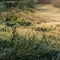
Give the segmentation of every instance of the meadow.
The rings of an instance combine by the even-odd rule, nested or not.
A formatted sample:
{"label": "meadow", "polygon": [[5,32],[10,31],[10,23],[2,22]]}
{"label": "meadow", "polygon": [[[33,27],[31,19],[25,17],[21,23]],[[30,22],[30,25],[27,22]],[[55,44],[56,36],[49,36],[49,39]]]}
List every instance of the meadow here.
{"label": "meadow", "polygon": [[[6,7],[2,7],[0,10],[1,10],[0,13],[0,60],[60,60],[60,11],[59,11],[60,9],[53,6],[54,5],[47,4],[49,5],[44,5],[40,6],[40,4],[38,5],[36,5],[33,10],[31,7],[31,5],[29,5],[28,9],[27,9],[22,6],[24,9],[21,10],[21,7],[20,10],[17,6],[16,8],[10,8],[8,6],[6,10]],[[15,7],[15,5],[13,6]],[[25,7],[27,7],[26,5]]]}

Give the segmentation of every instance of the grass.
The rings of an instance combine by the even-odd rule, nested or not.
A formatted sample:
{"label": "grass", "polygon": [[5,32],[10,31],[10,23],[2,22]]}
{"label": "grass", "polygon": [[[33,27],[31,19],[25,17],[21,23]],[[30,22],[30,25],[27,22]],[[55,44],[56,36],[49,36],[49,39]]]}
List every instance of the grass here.
{"label": "grass", "polygon": [[[46,17],[42,16],[44,15],[39,16],[41,15],[37,16],[35,15],[36,13],[29,12],[29,10],[26,14],[26,11],[22,12],[18,11],[20,10],[16,11],[13,10],[13,11],[9,13],[5,12],[1,13],[1,17],[2,16],[0,20],[0,22],[3,22],[1,23],[0,24],[0,60],[56,60],[54,59],[59,60],[57,59],[58,57],[58,53],[60,53],[60,32],[59,34],[60,28],[60,24],[47,23],[50,22],[47,20],[50,20],[51,23],[51,21],[49,17],[48,16]],[[13,14],[10,13],[14,12],[13,13]]]}
{"label": "grass", "polygon": [[[12,41],[8,39],[6,39],[10,41],[0,40],[1,42],[0,41],[1,45],[0,43],[1,48],[0,46],[1,50],[0,51],[1,51],[0,55],[0,59],[2,60],[6,59],[4,60],[17,60],[15,59],[22,60],[27,60],[25,59],[30,60],[41,60],[39,59],[43,60],[42,59],[44,60],[46,58],[47,59],[51,59],[55,58],[56,59],[55,57],[58,53],[60,49],[59,48],[60,45],[59,40],[60,39],[58,35],[53,34],[49,33],[50,34],[46,33],[41,35],[43,35],[41,39],[36,38],[36,34],[34,34],[31,36],[30,36],[31,34],[32,33],[28,33],[26,30],[27,33],[24,32],[26,31],[24,30],[25,31],[21,34],[18,33],[22,32],[20,30],[17,31],[20,31],[20,32],[16,33],[15,31],[15,37],[14,35],[15,39],[16,40],[12,40]],[[50,53],[50,51],[52,52],[54,53]],[[24,35],[23,33],[24,33],[26,33]],[[29,35],[30,37],[28,37]]]}

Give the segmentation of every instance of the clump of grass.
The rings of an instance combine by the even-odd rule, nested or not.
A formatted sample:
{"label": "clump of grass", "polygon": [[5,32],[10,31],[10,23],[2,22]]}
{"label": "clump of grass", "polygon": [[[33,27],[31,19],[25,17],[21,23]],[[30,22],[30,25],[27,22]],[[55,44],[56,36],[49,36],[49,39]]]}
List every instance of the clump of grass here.
{"label": "clump of grass", "polygon": [[[18,9],[23,10],[28,10],[33,11],[33,10],[35,3],[34,4],[33,0],[24,0],[22,1],[13,1],[9,2],[9,1],[4,2],[5,7],[8,9],[12,9],[17,7]],[[31,8],[33,9],[30,9]]]}
{"label": "clump of grass", "polygon": [[6,16],[5,21],[7,26],[11,26],[16,25],[17,21],[17,15],[16,17],[14,13],[9,14],[11,15],[7,15],[7,18]]}
{"label": "clump of grass", "polygon": [[22,26],[29,26],[33,23],[31,21],[27,20],[23,20],[19,21],[19,24]]}
{"label": "clump of grass", "polygon": [[13,36],[12,32],[12,29],[11,28],[6,26],[7,25],[0,25],[0,40],[5,40],[10,41],[8,40],[12,39],[12,34]]}
{"label": "clump of grass", "polygon": [[56,29],[56,26],[48,25],[49,24],[45,24],[41,23],[43,24],[37,24],[35,28],[37,32],[38,31],[52,31]]}

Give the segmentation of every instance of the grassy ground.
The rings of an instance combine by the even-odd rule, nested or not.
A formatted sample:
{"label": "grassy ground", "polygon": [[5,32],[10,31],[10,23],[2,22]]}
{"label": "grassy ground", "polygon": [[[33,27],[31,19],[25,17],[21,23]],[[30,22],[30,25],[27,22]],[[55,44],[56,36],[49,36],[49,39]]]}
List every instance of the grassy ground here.
{"label": "grassy ground", "polygon": [[58,60],[58,54],[60,51],[60,31],[59,33],[60,29],[60,19],[59,21],[60,17],[60,13],[59,11],[60,9],[56,8],[51,5],[44,5],[42,6],[38,5],[38,8],[37,6],[35,12],[33,12],[33,13],[26,10],[27,11],[23,11],[23,12],[18,9],[17,8],[13,9],[9,12],[6,11],[1,13],[0,24],[0,42],[1,40],[0,48],[1,46],[0,50],[1,54],[0,52],[0,60],[56,60],[54,59]]}

